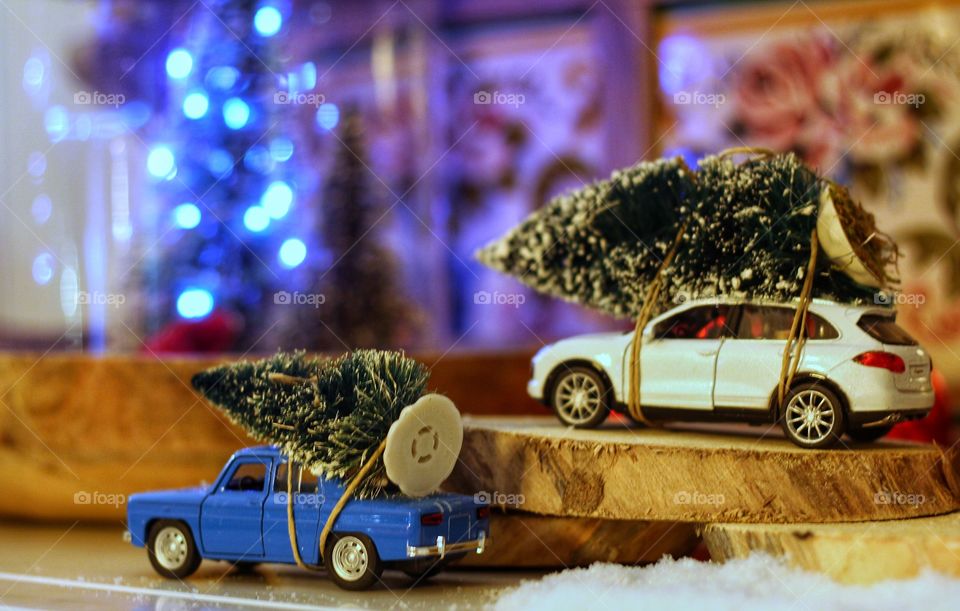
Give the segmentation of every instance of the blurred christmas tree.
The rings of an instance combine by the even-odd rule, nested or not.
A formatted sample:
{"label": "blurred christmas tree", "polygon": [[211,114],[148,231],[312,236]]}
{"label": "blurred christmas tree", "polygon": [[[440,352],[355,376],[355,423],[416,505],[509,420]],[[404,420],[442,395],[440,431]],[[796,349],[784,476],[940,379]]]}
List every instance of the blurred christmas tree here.
{"label": "blurred christmas tree", "polygon": [[307,293],[323,296],[323,306],[299,308],[286,335],[289,347],[328,350],[403,346],[409,345],[418,325],[419,316],[416,307],[402,293],[400,272],[394,254],[384,242],[383,219],[390,211],[377,195],[376,182],[367,160],[362,117],[356,109],[344,109],[337,138],[338,145],[322,195],[315,233],[329,253],[327,265],[314,269],[314,280]]}
{"label": "blurred christmas tree", "polygon": [[157,232],[143,242],[142,298],[148,326],[144,331],[153,337],[184,321],[204,320],[214,311],[230,313],[240,320],[232,348],[253,348],[271,326],[276,289],[285,287],[285,271],[300,264],[306,257],[306,244],[287,233],[291,223],[286,217],[295,204],[293,142],[281,132],[285,97],[294,93],[293,82],[281,68],[274,45],[285,33],[284,16],[277,7],[254,0],[219,0],[189,11],[174,37],[180,44],[168,52],[165,63],[168,95],[166,112],[156,121],[146,165],[159,203],[144,224]]}

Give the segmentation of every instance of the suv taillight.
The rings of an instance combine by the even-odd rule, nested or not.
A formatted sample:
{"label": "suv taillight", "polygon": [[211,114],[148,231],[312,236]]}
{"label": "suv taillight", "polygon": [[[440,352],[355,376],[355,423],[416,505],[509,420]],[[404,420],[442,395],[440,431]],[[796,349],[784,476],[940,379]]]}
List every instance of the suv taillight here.
{"label": "suv taillight", "polygon": [[489,506],[483,506],[476,509],[476,515],[478,520],[483,520],[489,518],[490,514],[490,510]]}
{"label": "suv taillight", "polygon": [[435,513],[423,514],[421,517],[421,525],[426,526],[437,526],[441,524],[443,520],[443,515],[440,511]]}
{"label": "suv taillight", "polygon": [[906,369],[904,360],[899,356],[892,353],[880,351],[869,351],[857,355],[853,360],[861,365],[880,368],[888,370],[894,373],[903,373]]}

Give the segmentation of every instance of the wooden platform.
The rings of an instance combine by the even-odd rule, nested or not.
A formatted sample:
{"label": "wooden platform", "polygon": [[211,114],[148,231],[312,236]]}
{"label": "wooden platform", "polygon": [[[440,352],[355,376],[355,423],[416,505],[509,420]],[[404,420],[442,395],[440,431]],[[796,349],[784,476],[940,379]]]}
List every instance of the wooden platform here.
{"label": "wooden platform", "polygon": [[[596,430],[568,429],[548,418],[469,419],[460,463],[447,483],[447,489],[464,492],[485,491],[493,500],[536,514],[634,520],[752,523],[819,523],[898,519],[943,514],[959,509],[957,479],[958,454],[946,457],[934,446],[887,442],[855,445],[848,449],[816,451],[800,449],[781,437],[778,429],[764,435],[764,428],[719,430],[704,428],[680,430],[609,427]],[[887,493],[905,493],[924,498],[922,504],[883,502]]]}
{"label": "wooden platform", "polygon": [[705,527],[703,536],[712,557],[720,561],[749,555],[754,552],[764,552],[781,557],[802,568],[823,573],[842,583],[865,584],[883,580],[912,578],[926,569],[960,578],[960,514],[954,513],[945,516],[852,524],[808,524],[778,525],[718,524]]}
{"label": "wooden platform", "polygon": [[644,564],[658,561],[665,555],[681,557],[693,551],[700,541],[696,526],[689,523],[637,521],[629,520],[605,520],[590,518],[566,518],[494,511],[491,516],[491,544],[482,555],[469,555],[457,564],[461,567],[561,569],[590,565],[595,562],[610,562],[628,564]]}

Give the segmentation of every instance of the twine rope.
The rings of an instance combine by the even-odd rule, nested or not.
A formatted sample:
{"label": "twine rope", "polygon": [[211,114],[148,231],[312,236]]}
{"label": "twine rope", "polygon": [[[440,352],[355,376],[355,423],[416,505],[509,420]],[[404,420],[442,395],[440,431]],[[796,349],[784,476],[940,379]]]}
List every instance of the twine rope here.
{"label": "twine rope", "polygon": [[[382,455],[386,447],[386,440],[383,440],[372,455],[365,461],[358,472],[350,479],[349,483],[328,517],[321,532],[319,542],[320,555],[322,560],[325,553],[327,540],[338,517],[349,500]],[[310,570],[321,570],[320,566],[309,565],[303,561],[299,551],[295,526],[294,516],[292,486],[292,460],[288,460],[287,481],[287,517],[288,533],[295,562],[299,567]]]}

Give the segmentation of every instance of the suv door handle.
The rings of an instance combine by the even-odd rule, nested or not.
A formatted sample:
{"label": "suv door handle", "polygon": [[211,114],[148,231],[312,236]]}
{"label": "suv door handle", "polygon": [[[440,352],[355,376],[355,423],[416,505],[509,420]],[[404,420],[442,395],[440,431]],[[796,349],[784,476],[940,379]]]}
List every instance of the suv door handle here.
{"label": "suv door handle", "polygon": [[717,349],[714,349],[710,350],[704,350],[698,351],[698,355],[699,354],[703,356],[712,356],[717,354],[718,350]]}

